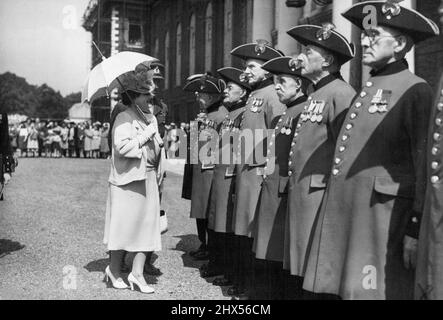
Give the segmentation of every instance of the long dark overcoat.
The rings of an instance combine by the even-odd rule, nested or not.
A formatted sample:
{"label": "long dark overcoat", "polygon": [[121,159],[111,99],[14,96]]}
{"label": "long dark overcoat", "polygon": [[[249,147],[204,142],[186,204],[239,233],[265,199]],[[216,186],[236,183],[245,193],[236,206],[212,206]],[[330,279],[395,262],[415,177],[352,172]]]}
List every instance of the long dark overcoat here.
{"label": "long dark overcoat", "polygon": [[345,299],[413,299],[414,270],[403,265],[403,241],[406,235],[416,238],[418,222],[423,209],[426,181],[426,146],[433,92],[427,82],[408,71],[406,60],[399,60],[373,73],[353,102],[341,130],[335,151],[332,173],[320,212],[305,274],[304,288],[310,291],[336,294]]}
{"label": "long dark overcoat", "polygon": [[303,276],[303,269],[306,254],[313,228],[314,222],[320,208],[332,164],[334,149],[344,116],[350,105],[356,91],[340,77],[338,73],[327,76],[318,82],[308,100],[304,110],[298,121],[290,152],[289,162],[288,213],[285,225],[285,243],[284,268],[290,271],[292,275]]}
{"label": "long dark overcoat", "polygon": [[257,259],[276,261],[283,262],[284,235],[287,204],[288,164],[289,155],[297,121],[300,114],[303,110],[307,97],[303,96],[291,103],[287,105],[287,110],[280,116],[275,118],[271,126],[274,130],[270,139],[268,146],[267,163],[264,173],[264,178],[260,195],[257,213],[255,217],[254,240],[253,249]]}
{"label": "long dark overcoat", "polygon": [[432,122],[430,126],[430,133],[428,137],[428,174],[425,204],[421,225],[419,242],[415,292],[416,299],[424,299],[443,300],[443,183],[443,155],[441,151],[443,148],[443,74],[438,89],[436,102],[433,111]]}
{"label": "long dark overcoat", "polygon": [[248,149],[249,142],[245,148],[239,148],[243,159],[236,169],[236,191],[234,212],[233,219],[233,230],[236,235],[251,237],[253,229],[253,223],[263,179],[263,171],[265,154],[258,157],[253,156],[254,152],[261,153],[265,153],[267,149],[266,139],[259,139],[267,136],[266,130],[270,125],[274,118],[282,114],[285,110],[286,106],[280,103],[271,79],[264,81],[259,87],[250,94],[243,117],[241,128],[241,132],[250,132],[254,137],[252,148]]}

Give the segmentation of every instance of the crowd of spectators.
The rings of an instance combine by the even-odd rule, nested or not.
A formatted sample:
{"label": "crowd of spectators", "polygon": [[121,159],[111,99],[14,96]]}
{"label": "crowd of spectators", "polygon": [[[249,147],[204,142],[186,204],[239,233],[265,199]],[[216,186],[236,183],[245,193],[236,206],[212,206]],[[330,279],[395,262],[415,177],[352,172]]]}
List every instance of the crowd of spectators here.
{"label": "crowd of spectators", "polygon": [[108,143],[109,127],[109,123],[102,124],[99,122],[91,123],[88,121],[78,123],[66,120],[62,121],[41,121],[38,119],[30,119],[21,123],[9,125],[9,135],[11,142],[11,146],[18,157],[40,157],[55,158],[68,157],[105,159],[110,156],[110,152]]}

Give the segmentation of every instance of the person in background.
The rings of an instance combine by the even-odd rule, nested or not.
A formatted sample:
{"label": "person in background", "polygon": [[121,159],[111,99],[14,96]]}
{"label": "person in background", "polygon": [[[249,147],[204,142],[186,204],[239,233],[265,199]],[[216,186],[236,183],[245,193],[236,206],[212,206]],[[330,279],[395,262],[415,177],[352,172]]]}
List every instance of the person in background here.
{"label": "person in background", "polygon": [[108,142],[109,130],[109,123],[104,123],[103,126],[101,133],[100,148],[100,158],[105,159],[107,159],[109,156],[109,151],[110,151]]}
{"label": "person in background", "polygon": [[73,157],[76,151],[76,145],[75,147],[76,141],[76,127],[75,122],[72,122],[72,121],[68,123],[68,155],[71,159]]}
{"label": "person in background", "polygon": [[58,158],[62,157],[61,152],[61,132],[62,130],[58,123],[55,123],[55,126],[52,131],[53,131],[52,140],[52,145],[53,157]]}
{"label": "person in background", "polygon": [[0,113],[0,201],[4,200],[3,199],[4,187],[8,184],[11,179],[11,175],[15,169],[15,162],[13,152],[11,146],[8,132],[9,130],[7,114],[5,113]]}
{"label": "person in background", "polygon": [[97,121],[93,126],[92,129],[92,134],[91,153],[91,157],[96,159],[100,157],[100,153],[101,135],[101,131],[100,133],[101,127],[101,123]]}
{"label": "person in background", "polygon": [[51,122],[49,122],[47,126],[46,134],[44,137],[44,148],[45,156],[46,158],[51,157],[52,157],[53,152],[52,145],[52,140],[54,135],[53,128],[53,123]]}
{"label": "person in background", "polygon": [[29,127],[28,128],[27,145],[27,154],[31,152],[34,158],[38,155],[38,147],[39,149],[38,142],[38,132],[36,128],[35,127],[35,122],[31,122]]}
{"label": "person in background", "polygon": [[77,134],[76,155],[78,159],[79,157],[80,159],[81,155],[85,158],[86,158],[86,155],[84,150],[85,132],[85,123],[83,122],[78,125]]}
{"label": "person in background", "polygon": [[84,136],[84,157],[87,158],[91,158],[92,148],[92,142],[94,134],[93,135],[93,130],[88,122],[85,123]]}
{"label": "person in background", "polygon": [[67,126],[66,122],[62,121],[60,127],[60,137],[61,139],[60,144],[61,154],[63,157],[67,157],[67,153],[69,145],[68,142],[69,129]]}
{"label": "person in background", "polygon": [[20,157],[23,157],[26,152],[26,157],[27,155],[27,146],[28,130],[24,121],[20,125],[19,129],[18,140],[18,148],[20,151]]}
{"label": "person in background", "polygon": [[16,125],[12,124],[10,124],[9,127],[9,132],[10,142],[13,153],[14,154],[16,153],[18,146],[18,129]]}

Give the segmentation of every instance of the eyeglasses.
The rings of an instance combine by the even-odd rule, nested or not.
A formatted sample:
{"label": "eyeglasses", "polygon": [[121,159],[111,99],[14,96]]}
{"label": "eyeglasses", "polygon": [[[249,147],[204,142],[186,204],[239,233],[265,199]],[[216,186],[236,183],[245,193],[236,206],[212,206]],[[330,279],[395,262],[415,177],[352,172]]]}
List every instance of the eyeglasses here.
{"label": "eyeglasses", "polygon": [[377,31],[369,29],[370,30],[363,30],[361,34],[361,41],[362,43],[365,38],[368,38],[370,45],[371,46],[372,46],[378,43],[378,41],[379,41],[384,38],[393,38],[395,39],[399,36],[387,35],[379,35],[381,34]]}

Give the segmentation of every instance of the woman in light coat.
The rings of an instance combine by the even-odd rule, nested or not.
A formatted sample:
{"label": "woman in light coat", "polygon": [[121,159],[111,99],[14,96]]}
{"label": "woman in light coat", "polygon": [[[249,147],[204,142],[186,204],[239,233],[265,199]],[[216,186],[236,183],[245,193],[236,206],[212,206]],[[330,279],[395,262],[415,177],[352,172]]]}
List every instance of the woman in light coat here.
{"label": "woman in light coat", "polygon": [[[123,95],[124,103],[128,108],[117,116],[112,131],[112,147],[111,170],[109,182],[104,242],[110,252],[110,265],[106,269],[106,277],[111,280],[114,287],[120,289],[128,288],[121,275],[124,257],[127,252],[135,253],[131,272],[127,278],[132,290],[135,283],[142,293],[151,293],[155,291],[148,286],[143,276],[143,272],[146,256],[155,251],[161,250],[160,209],[158,187],[158,179],[163,173],[158,172],[161,150],[157,141],[154,137],[158,132],[157,123],[154,116],[149,113],[149,102],[151,98],[151,87],[134,75],[126,81],[126,91]],[[144,121],[143,116],[148,119],[149,125]]]}

